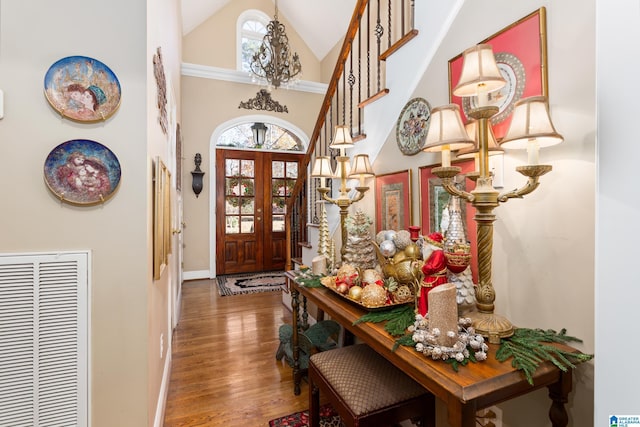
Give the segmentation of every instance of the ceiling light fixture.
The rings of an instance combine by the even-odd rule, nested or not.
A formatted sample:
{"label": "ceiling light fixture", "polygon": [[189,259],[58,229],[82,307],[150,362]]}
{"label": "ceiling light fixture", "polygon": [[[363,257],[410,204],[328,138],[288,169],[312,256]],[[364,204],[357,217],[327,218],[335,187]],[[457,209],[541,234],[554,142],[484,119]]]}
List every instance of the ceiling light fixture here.
{"label": "ceiling light fixture", "polygon": [[291,49],[284,25],[278,21],[278,8],[276,0],[274,18],[267,26],[267,32],[259,49],[253,56],[250,66],[254,79],[265,83],[269,86],[277,89],[280,85],[289,86],[295,84],[299,78],[302,68],[297,53],[291,53]]}

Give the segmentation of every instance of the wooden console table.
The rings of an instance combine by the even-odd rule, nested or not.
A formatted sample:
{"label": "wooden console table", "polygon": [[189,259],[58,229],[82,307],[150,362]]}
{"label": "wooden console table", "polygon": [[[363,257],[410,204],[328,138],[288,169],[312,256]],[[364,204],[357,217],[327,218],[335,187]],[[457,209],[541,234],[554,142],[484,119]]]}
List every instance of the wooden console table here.
{"label": "wooden console table", "polygon": [[448,412],[448,422],[453,427],[475,427],[476,411],[508,400],[547,386],[552,403],[549,414],[553,427],[566,427],[568,423],[568,415],[564,406],[572,387],[572,369],[564,373],[550,362],[542,363],[533,376],[534,386],[529,384],[522,373],[512,367],[510,362],[501,363],[496,360],[495,355],[498,346],[490,344],[487,360],[462,366],[456,373],[450,365],[441,361],[435,361],[417,352],[412,348],[401,346],[393,352],[394,338],[384,331],[383,324],[366,323],[352,324],[367,312],[364,309],[342,298],[327,288],[307,288],[297,283],[295,273],[287,271],[286,276],[292,298],[293,322],[294,394],[300,394],[300,383],[301,377],[298,359],[299,353],[297,330],[300,325],[300,304],[299,295],[303,297],[302,323],[306,324],[306,300],[313,302],[320,309],[319,318],[325,313],[410,376],[446,404]]}

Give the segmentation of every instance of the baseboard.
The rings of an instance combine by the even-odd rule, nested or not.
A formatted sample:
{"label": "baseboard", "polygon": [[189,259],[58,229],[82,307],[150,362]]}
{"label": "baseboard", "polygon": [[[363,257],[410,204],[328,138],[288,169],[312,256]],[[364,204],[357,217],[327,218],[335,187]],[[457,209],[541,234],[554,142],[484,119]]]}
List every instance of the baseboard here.
{"label": "baseboard", "polygon": [[157,406],[153,426],[156,427],[162,427],[164,424],[164,413],[165,411],[169,385],[171,369],[171,358],[172,360],[171,345],[167,350],[165,358],[165,362],[163,372],[163,376],[159,393]]}
{"label": "baseboard", "polygon": [[190,280],[207,279],[211,279],[214,277],[210,277],[210,271],[208,270],[201,270],[199,271],[184,271],[183,274],[183,280]]}

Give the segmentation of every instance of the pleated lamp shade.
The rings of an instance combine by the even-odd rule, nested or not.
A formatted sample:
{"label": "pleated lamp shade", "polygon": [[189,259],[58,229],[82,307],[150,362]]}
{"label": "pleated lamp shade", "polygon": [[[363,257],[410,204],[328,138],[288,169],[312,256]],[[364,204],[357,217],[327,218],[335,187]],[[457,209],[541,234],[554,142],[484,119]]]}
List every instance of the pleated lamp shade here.
{"label": "pleated lamp shade", "polygon": [[481,92],[487,93],[495,91],[505,86],[506,82],[502,76],[497,66],[491,45],[487,44],[478,44],[464,51],[463,56],[463,65],[461,75],[458,84],[453,90],[453,94],[460,97],[465,97],[476,96]]}
{"label": "pleated lamp shade", "polygon": [[354,157],[353,162],[353,167],[348,177],[355,178],[369,178],[375,176],[369,160],[369,156],[366,154],[359,154]]}
{"label": "pleated lamp shade", "polygon": [[561,143],[564,139],[555,129],[550,117],[547,102],[547,98],[543,96],[535,96],[520,100],[515,103],[514,110],[509,128],[505,136],[501,142],[501,147],[512,149],[526,149],[531,142],[535,142],[539,148],[547,147]]}
{"label": "pleated lamp shade", "polygon": [[319,178],[333,178],[333,173],[330,162],[330,157],[326,156],[318,156],[315,160],[311,175],[312,177]]}
{"label": "pleated lamp shade", "polygon": [[348,126],[344,125],[337,125],[335,128],[334,137],[330,146],[331,149],[345,149],[353,147],[354,144],[349,130]]}
{"label": "pleated lamp shade", "polygon": [[444,150],[449,150],[453,151],[474,146],[474,142],[467,133],[462,123],[460,115],[460,110],[458,104],[449,104],[442,106],[433,108],[431,112],[430,124],[423,151],[430,152],[436,152]]}

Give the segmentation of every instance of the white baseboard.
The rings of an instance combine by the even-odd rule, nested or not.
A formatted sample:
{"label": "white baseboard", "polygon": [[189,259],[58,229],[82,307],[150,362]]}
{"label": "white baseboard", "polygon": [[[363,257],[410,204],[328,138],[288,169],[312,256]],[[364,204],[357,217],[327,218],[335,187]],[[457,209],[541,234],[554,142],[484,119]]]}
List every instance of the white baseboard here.
{"label": "white baseboard", "polygon": [[171,369],[171,362],[172,358],[171,347],[169,347],[166,352],[165,361],[163,372],[163,376],[159,393],[157,406],[155,416],[154,423],[154,427],[162,427],[164,424],[164,414],[166,406],[166,401],[168,393]]}
{"label": "white baseboard", "polygon": [[211,279],[215,277],[210,277],[210,271],[208,270],[201,270],[199,271],[184,271],[183,274],[183,280],[190,280],[207,279]]}

